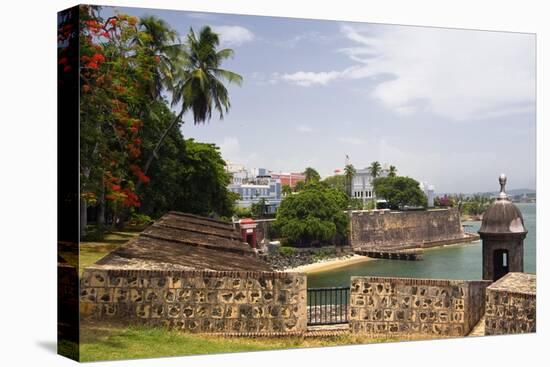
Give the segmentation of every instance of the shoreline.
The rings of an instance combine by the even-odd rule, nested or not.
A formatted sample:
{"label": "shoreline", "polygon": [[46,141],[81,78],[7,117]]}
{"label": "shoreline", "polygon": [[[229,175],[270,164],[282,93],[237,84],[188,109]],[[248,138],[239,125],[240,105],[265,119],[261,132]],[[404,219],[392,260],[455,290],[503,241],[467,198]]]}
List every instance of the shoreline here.
{"label": "shoreline", "polygon": [[376,259],[360,255],[354,254],[351,256],[334,258],[300,266],[292,268],[285,269],[284,272],[295,272],[306,273],[306,274],[326,271],[348,266],[354,264],[364,262],[372,261],[376,260]]}
{"label": "shoreline", "polygon": [[[379,260],[379,259],[361,255],[354,254],[350,256],[334,258],[313,263],[299,266],[282,270],[284,272],[297,272],[309,274],[327,271],[359,263]],[[458,246],[462,245],[463,246],[473,245],[480,241],[479,239],[476,240],[468,241],[437,245],[433,246],[412,248],[407,250],[419,250],[424,251],[439,250],[450,247]]]}

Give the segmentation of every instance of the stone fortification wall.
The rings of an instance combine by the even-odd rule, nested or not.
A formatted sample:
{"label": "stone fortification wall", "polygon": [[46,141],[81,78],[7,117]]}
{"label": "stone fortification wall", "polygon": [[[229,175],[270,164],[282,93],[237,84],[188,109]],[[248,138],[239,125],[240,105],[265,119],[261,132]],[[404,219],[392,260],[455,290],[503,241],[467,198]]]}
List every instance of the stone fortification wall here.
{"label": "stone fortification wall", "polygon": [[306,330],[306,275],[297,273],[284,273],[274,272],[185,270],[181,271],[161,270],[121,270],[93,267],[85,269],[81,280],[80,303],[81,317],[109,320],[135,321],[147,325],[172,327],[192,332],[250,334],[274,333],[281,334],[301,333]]}
{"label": "stone fortification wall", "polygon": [[478,236],[467,236],[464,232],[460,220],[460,214],[456,208],[444,209],[422,211],[396,212],[390,211],[356,211],[351,213],[351,245],[355,248],[375,248],[379,249],[390,248],[425,247],[474,240]]}
{"label": "stone fortification wall", "polygon": [[535,275],[522,273],[510,273],[494,283],[487,289],[486,296],[485,331],[485,335],[497,335],[506,334],[529,333],[536,332],[536,279]]}
{"label": "stone fortification wall", "polygon": [[485,288],[491,283],[484,281],[459,281],[403,278],[369,277],[352,277],[351,281],[349,318],[351,331],[355,333],[365,333],[375,335],[423,334],[445,336],[463,336],[468,334],[484,313],[484,306]]}

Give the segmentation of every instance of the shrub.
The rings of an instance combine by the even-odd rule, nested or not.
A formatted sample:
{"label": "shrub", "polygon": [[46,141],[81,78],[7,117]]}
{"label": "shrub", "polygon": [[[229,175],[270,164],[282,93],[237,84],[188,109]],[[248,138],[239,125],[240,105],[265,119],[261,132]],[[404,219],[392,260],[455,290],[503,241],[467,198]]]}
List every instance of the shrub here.
{"label": "shrub", "polygon": [[279,249],[279,252],[282,256],[289,257],[295,254],[296,253],[296,249],[292,247],[281,246]]}
{"label": "shrub", "polygon": [[147,225],[153,222],[152,218],[149,216],[145,214],[137,213],[133,213],[129,221],[129,224],[133,226],[140,226]]}

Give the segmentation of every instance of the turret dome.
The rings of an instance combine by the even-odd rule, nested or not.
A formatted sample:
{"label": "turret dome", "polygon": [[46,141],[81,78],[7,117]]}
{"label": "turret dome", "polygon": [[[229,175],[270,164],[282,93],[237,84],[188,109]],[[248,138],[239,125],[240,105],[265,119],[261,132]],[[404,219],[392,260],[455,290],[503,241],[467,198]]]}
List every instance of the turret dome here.
{"label": "turret dome", "polygon": [[507,179],[505,175],[501,174],[499,178],[501,189],[496,201],[487,209],[483,215],[482,223],[479,232],[481,235],[486,234],[496,234],[500,233],[505,234],[523,234],[527,233],[527,229],[525,228],[522,213],[515,204],[511,202],[505,191],[505,187]]}

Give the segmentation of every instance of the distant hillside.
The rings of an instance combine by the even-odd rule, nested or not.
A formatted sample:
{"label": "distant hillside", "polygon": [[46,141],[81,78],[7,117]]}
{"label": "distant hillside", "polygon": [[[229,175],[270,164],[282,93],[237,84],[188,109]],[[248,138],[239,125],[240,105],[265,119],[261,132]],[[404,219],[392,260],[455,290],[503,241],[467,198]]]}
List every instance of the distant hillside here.
{"label": "distant hillside", "polygon": [[[506,190],[507,194],[511,196],[521,196],[525,194],[527,195],[531,195],[536,194],[536,190],[527,188],[519,188],[521,189],[516,189]],[[494,191],[492,192],[485,192],[467,193],[463,193],[464,196],[471,196],[475,195],[486,196],[494,196],[498,195],[499,191]],[[436,196],[451,195],[457,195],[457,193],[437,193]]]}

